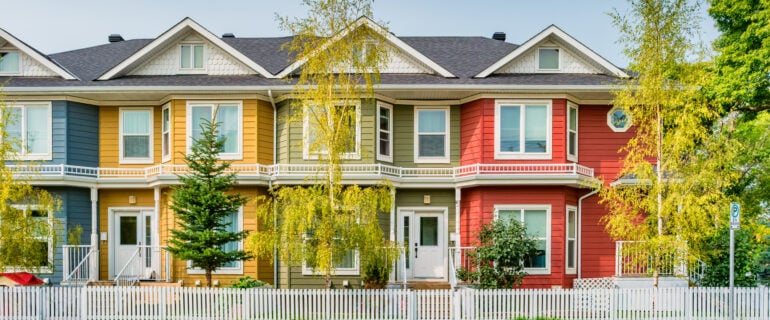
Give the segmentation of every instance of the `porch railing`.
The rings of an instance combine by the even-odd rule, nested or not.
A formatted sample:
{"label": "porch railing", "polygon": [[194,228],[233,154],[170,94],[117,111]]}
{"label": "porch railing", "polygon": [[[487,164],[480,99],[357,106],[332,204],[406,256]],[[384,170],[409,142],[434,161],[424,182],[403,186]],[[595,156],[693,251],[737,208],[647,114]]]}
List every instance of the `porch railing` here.
{"label": "porch railing", "polygon": [[[164,249],[167,247],[155,246],[139,245],[122,268],[115,276],[114,280],[115,286],[132,286],[138,284],[140,280],[171,282],[171,253]],[[162,261],[153,261],[155,258],[163,256]]]}
{"label": "porch railing", "polygon": [[69,285],[85,285],[90,281],[94,280],[96,270],[92,261],[95,256],[97,256],[98,250],[89,245],[63,245],[63,257],[62,266],[63,278],[62,283]]}
{"label": "porch railing", "polygon": [[449,263],[449,277],[448,277],[451,287],[454,288],[461,282],[457,275],[457,270],[475,270],[477,267],[469,256],[469,252],[472,254],[474,247],[451,247],[448,249]]}
{"label": "porch railing", "polygon": [[616,241],[616,248],[615,275],[618,277],[652,277],[656,270],[659,276],[667,276],[686,277],[688,276],[686,243],[678,248],[666,251],[662,249],[650,248],[650,245],[642,241]]}

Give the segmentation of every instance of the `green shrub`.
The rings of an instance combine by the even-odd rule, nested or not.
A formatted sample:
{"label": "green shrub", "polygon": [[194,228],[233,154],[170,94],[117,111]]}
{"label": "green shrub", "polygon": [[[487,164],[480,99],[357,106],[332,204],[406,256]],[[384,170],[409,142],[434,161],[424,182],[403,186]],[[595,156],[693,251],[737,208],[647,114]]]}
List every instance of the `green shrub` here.
{"label": "green shrub", "polygon": [[234,288],[245,289],[261,287],[265,285],[266,283],[262,281],[256,279],[252,279],[249,275],[245,277],[241,277],[236,280],[232,282],[230,288]]}

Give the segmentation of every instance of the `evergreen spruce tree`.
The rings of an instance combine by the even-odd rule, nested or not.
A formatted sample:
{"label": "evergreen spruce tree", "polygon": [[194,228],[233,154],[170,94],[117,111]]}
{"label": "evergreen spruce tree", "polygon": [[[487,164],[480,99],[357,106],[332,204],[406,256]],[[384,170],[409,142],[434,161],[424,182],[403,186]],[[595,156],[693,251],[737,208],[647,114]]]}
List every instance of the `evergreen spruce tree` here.
{"label": "evergreen spruce tree", "polygon": [[171,209],[176,213],[178,229],[172,229],[168,250],[178,259],[191,261],[191,268],[199,268],[205,270],[206,286],[211,287],[211,273],[229,262],[246,260],[251,257],[242,250],[225,251],[224,246],[228,243],[245,239],[247,231],[231,232],[226,229],[230,225],[224,219],[237,210],[249,200],[236,193],[228,193],[236,182],[235,173],[225,173],[230,166],[230,162],[218,160],[218,155],[224,145],[224,138],[217,137],[217,122],[205,121],[201,126],[203,137],[195,140],[190,153],[185,156],[185,161],[189,167],[190,173],[178,176],[183,185],[173,188]]}

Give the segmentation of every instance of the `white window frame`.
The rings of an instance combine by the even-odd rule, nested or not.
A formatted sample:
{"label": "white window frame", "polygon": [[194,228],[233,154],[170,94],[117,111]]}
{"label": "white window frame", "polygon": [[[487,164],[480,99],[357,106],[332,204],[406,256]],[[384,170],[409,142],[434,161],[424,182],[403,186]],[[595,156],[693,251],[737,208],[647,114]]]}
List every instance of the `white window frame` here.
{"label": "white window frame", "polygon": [[[566,148],[567,160],[577,162],[578,158],[579,148],[578,150],[579,142],[579,108],[577,104],[570,102],[567,103],[566,132]],[[574,133],[575,137],[574,154],[570,154],[570,133]],[[571,109],[575,109],[575,122],[576,126],[574,131],[570,128],[571,118]]]}
{"label": "white window frame", "polygon": [[[244,275],[244,262],[245,261],[241,260],[236,262],[236,267],[225,267],[219,268],[211,273],[214,275]],[[187,263],[187,275],[198,275],[205,274],[205,270],[198,268],[192,268],[192,262],[188,260]],[[237,231],[244,231],[243,216],[243,205],[238,210],[238,214],[237,223],[238,221]],[[243,240],[238,241],[238,250],[243,250]]]}
{"label": "white window frame", "polygon": [[[537,48],[535,63],[536,63],[536,70],[539,72],[557,72],[561,71],[562,67],[563,56],[562,54],[563,50],[559,47],[555,46],[543,46]],[[558,58],[558,67],[554,69],[540,68],[540,60],[541,50],[557,50]]]}
{"label": "white window frame", "polygon": [[0,49],[0,53],[5,53],[16,52],[18,55],[18,72],[5,72],[0,70],[0,75],[19,75],[23,73],[23,55],[20,50],[6,49],[2,49],[1,51]]}
{"label": "white window frame", "polygon": [[[632,118],[628,112],[628,111],[620,107],[612,107],[607,113],[607,124],[610,129],[614,132],[626,132],[632,125]],[[616,110],[620,110],[623,111],[628,119],[625,127],[623,127],[619,128],[614,126],[612,122],[612,115]]]}
{"label": "white window frame", "polygon": [[[48,266],[44,267],[34,270],[27,270],[23,268],[15,267],[8,268],[7,272],[21,272],[30,271],[36,273],[50,274],[54,272],[54,265],[55,261],[54,259],[55,249],[53,245],[53,235],[50,231],[47,237],[46,237],[48,249]],[[42,211],[40,205],[33,205],[15,204],[10,207],[20,210],[24,211],[29,210],[37,210]],[[54,217],[52,211],[48,210],[48,219],[49,228],[53,228],[53,221]],[[43,237],[38,237],[41,241]]]}
{"label": "white window frame", "polygon": [[[356,136],[355,143],[355,148],[354,152],[344,153],[341,156],[342,159],[351,160],[361,160],[361,105],[359,101],[355,101],[350,103],[335,103],[333,107],[351,106],[355,106],[356,112],[356,125],[355,132]],[[323,151],[310,152],[310,145],[308,140],[310,136],[310,127],[309,106],[305,106],[303,109],[303,160],[318,160],[320,155],[327,154]]]}
{"label": "white window frame", "polygon": [[[497,100],[495,104],[494,123],[494,145],[495,151],[494,156],[496,160],[548,160],[552,159],[552,147],[553,149],[552,136],[553,119],[552,112],[552,100]],[[526,126],[526,105],[546,105],[546,152],[525,152],[525,146],[526,138],[525,134]],[[501,146],[500,142],[501,134],[501,107],[521,107],[520,119],[521,141],[522,146],[518,152],[500,151]]]}
{"label": "white window frame", "polygon": [[[178,67],[179,73],[204,73],[207,69],[207,60],[208,56],[205,43],[201,42],[181,42],[178,47]],[[183,46],[191,46],[190,61],[190,68],[182,68],[182,50]],[[195,68],[194,65],[195,58],[194,57],[194,46],[202,46],[202,68]]]}
{"label": "white window frame", "polygon": [[[166,103],[162,108],[161,115],[161,144],[162,162],[167,162],[171,160],[171,156],[173,153],[173,144],[172,125],[173,121],[171,105],[170,103]],[[168,111],[169,122],[167,128],[164,128],[165,124],[164,114]],[[168,134],[168,139],[167,141],[163,138]],[[164,154],[164,149],[168,151]]]}
{"label": "white window frame", "polygon": [[[150,164],[154,163],[154,108],[149,107],[145,108],[134,108],[126,107],[128,108],[121,107],[119,110],[119,126],[118,130],[119,136],[119,164]],[[124,157],[124,152],[123,116],[125,111],[149,111],[149,128],[148,157],[144,158],[128,158]]]}
{"label": "white window frame", "polygon": [[[336,276],[343,275],[352,276],[360,274],[360,258],[358,250],[354,250],[354,267],[350,268],[334,268],[331,275],[338,275]],[[306,261],[303,260],[302,267],[302,275],[306,276],[317,275],[322,275],[320,273],[307,266]]]}
{"label": "white window frame", "polygon": [[[19,153],[17,154],[18,160],[53,160],[52,154],[53,144],[52,120],[53,116],[52,111],[52,106],[50,102],[33,102],[29,103],[11,104],[7,106],[10,108],[17,108],[21,109],[21,117],[18,119],[11,119],[20,125],[21,137],[19,143]],[[49,136],[48,137],[48,149],[46,153],[27,153],[27,125],[26,127],[27,107],[43,107],[47,108],[48,121],[46,123]]]}
{"label": "white window frame", "polygon": [[546,210],[546,232],[545,239],[546,243],[545,268],[524,268],[524,271],[532,275],[546,275],[551,274],[551,266],[552,248],[551,241],[552,243],[551,234],[551,205],[527,205],[505,204],[496,204],[494,207],[494,219],[499,220],[499,211],[513,210],[517,210],[520,212],[519,217],[519,223],[525,224],[522,212],[528,210]]}
{"label": "white window frame", "polygon": [[211,109],[213,120],[217,108],[222,105],[233,105],[237,106],[238,112],[238,119],[237,152],[231,153],[220,153],[217,157],[221,160],[243,160],[243,105],[242,101],[188,101],[186,108],[186,153],[190,154],[193,142],[192,131],[192,107],[210,107]]}
{"label": "white window frame", "polygon": [[[567,204],[565,212],[565,253],[564,258],[565,274],[576,274],[577,265],[580,258],[577,254],[578,252],[577,248],[579,236],[578,231],[579,230],[578,225],[579,221],[578,216],[578,211],[576,206],[568,205]],[[574,241],[573,252],[573,256],[575,260],[573,263],[573,267],[569,267],[569,252],[570,250],[568,244],[570,240]],[[570,212],[574,212],[574,225],[571,226],[569,216]],[[569,235],[570,227],[574,228],[574,238],[570,238]]]}
{"label": "white window frame", "polygon": [[[376,120],[376,138],[377,160],[389,162],[393,162],[393,137],[394,139],[393,130],[393,109],[392,105],[383,102],[377,101]],[[380,109],[385,109],[389,111],[388,127],[385,132],[389,134],[388,149],[388,155],[383,155],[380,144],[380,134],[382,130],[381,128]]]}
{"label": "white window frame", "polygon": [[[414,163],[439,163],[446,164],[450,163],[451,151],[450,141],[451,129],[450,125],[451,109],[448,105],[444,107],[414,107]],[[444,110],[446,115],[445,120],[445,142],[445,155],[438,157],[419,157],[419,139],[420,135],[419,128],[419,112],[424,110]],[[439,134],[432,133],[431,135],[437,135]]]}

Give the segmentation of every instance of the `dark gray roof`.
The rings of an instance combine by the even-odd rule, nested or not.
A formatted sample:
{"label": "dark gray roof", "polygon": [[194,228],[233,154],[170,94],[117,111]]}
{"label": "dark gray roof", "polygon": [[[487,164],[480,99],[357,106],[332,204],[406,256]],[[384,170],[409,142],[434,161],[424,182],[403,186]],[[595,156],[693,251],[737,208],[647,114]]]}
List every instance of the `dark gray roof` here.
{"label": "dark gray roof", "polygon": [[283,45],[291,41],[294,37],[283,37],[279,38],[222,38],[223,41],[248,57],[271,73],[276,74],[289,65],[293,56],[290,56],[287,50],[282,50]]}
{"label": "dark gray roof", "polygon": [[115,66],[152,41],[151,39],[136,39],[112,43],[60,53],[50,55],[50,57],[65,66],[66,69],[75,74],[80,79],[84,81],[90,81],[96,79],[105,72]]}
{"label": "dark gray roof", "polygon": [[403,41],[436,63],[440,65],[455,75],[461,78],[469,78],[474,76],[479,73],[517,48],[519,46],[507,42],[480,37],[398,37]]}

